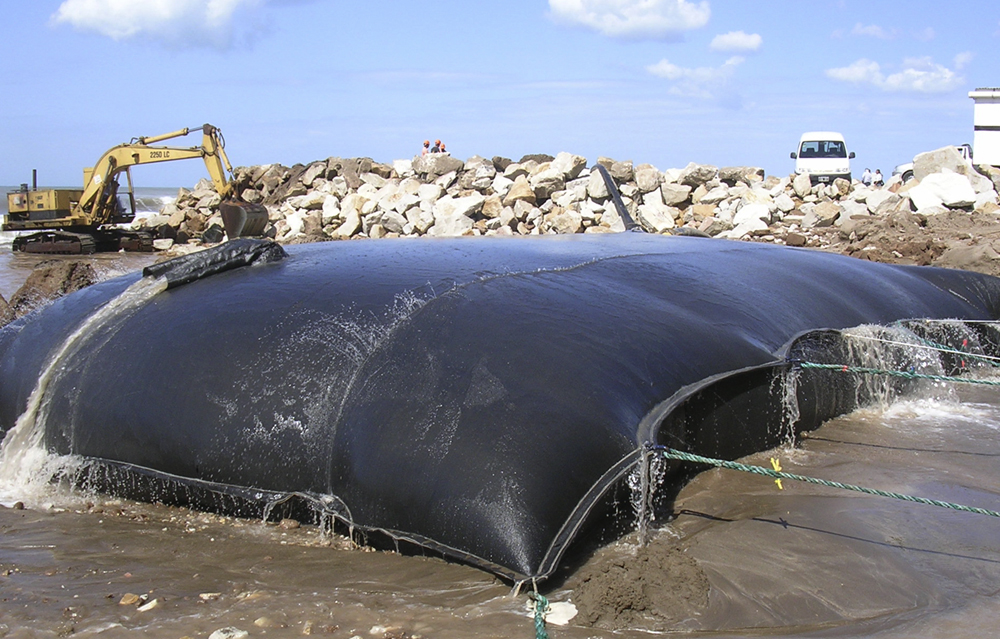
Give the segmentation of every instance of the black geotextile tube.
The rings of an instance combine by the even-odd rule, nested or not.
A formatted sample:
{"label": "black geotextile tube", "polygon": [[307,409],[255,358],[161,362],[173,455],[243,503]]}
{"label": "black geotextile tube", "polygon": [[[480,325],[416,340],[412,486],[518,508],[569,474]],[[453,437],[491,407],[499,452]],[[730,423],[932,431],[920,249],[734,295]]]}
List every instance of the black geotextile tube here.
{"label": "black geotextile tube", "polygon": [[265,263],[274,262],[286,258],[287,254],[282,247],[272,240],[265,240],[244,238],[231,240],[215,247],[148,266],[143,271],[143,276],[163,277],[168,280],[168,290],[214,274],[256,263]]}
{"label": "black geotextile tube", "polygon": [[[273,501],[283,494],[311,495],[337,505],[335,516],[358,530],[382,533],[518,581],[552,575],[575,540],[615,520],[613,497],[623,496],[621,517],[629,518],[626,477],[648,442],[711,457],[735,457],[766,448],[783,433],[782,379],[789,357],[836,362],[824,330],[920,318],[990,320],[1000,318],[1000,279],[972,272],[879,264],[828,253],[753,243],[635,233],[510,237],[454,238],[316,243],[287,247],[290,258],[259,268],[238,269],[122,307],[88,328],[52,369],[38,422],[48,451],[102,461],[176,486],[161,493],[153,481],[135,496],[214,508],[215,491],[227,496]],[[0,431],[11,429],[68,333],[135,283],[136,275],[101,283],[61,298],[23,323],[0,329]],[[850,378],[810,373],[798,385],[799,410],[808,424],[823,418],[856,396]],[[146,485],[113,475],[102,489],[127,495]],[[658,488],[666,495],[684,479],[674,472]],[[254,250],[235,260],[247,264]]]}

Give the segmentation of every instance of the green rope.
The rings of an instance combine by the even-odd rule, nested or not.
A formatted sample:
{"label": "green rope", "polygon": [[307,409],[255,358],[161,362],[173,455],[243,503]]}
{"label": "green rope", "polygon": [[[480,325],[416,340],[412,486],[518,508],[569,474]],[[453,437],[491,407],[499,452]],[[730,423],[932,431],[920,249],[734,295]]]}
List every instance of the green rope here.
{"label": "green rope", "polygon": [[1000,381],[975,379],[963,377],[933,375],[910,372],[852,366],[837,364],[822,364],[810,362],[791,362],[803,369],[810,369],[829,370],[850,373],[877,375],[885,375],[910,379],[924,379],[937,381],[984,385],[991,386],[1000,386]]}
{"label": "green rope", "polygon": [[545,621],[544,616],[549,607],[549,603],[546,597],[536,591],[529,594],[529,597],[534,600],[535,604],[534,609],[534,622],[536,634],[536,639],[549,639],[545,626]]}
{"label": "green rope", "polygon": [[657,448],[665,458],[704,464],[780,479],[792,480],[830,487],[859,492],[872,495],[897,499],[910,502],[935,506],[959,511],[985,515],[1000,518],[1000,512],[941,501],[912,496],[886,491],[777,471],[757,466],[746,465],[741,463],[705,457],[668,448]]}

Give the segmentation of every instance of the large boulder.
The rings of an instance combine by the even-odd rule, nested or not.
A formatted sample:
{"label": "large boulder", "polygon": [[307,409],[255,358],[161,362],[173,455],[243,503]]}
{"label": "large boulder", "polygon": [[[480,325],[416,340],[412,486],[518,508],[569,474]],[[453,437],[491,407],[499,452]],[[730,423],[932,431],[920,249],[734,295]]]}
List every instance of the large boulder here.
{"label": "large boulder", "polygon": [[811,179],[809,175],[805,173],[801,173],[796,175],[792,181],[793,192],[801,199],[805,198],[811,192],[812,186]]}
{"label": "large boulder", "polygon": [[583,217],[579,212],[571,209],[561,209],[557,208],[550,213],[544,215],[542,219],[542,227],[543,231],[552,232],[559,234],[572,234],[584,232]]}
{"label": "large boulder", "polygon": [[925,177],[942,171],[946,169],[952,172],[967,175],[972,169],[961,153],[955,146],[947,146],[936,150],[918,154],[914,159],[913,175],[918,180],[923,181]]}
{"label": "large boulder", "polygon": [[654,166],[647,164],[641,164],[634,169],[636,185],[641,193],[648,193],[659,188],[662,181],[662,175]]}
{"label": "large boulder", "polygon": [[691,197],[692,188],[690,186],[668,182],[661,185],[660,189],[662,194],[663,202],[669,206],[679,206],[688,202]]}
{"label": "large boulder", "polygon": [[927,175],[915,186],[909,189],[908,195],[916,211],[939,206],[950,208],[969,208],[975,205],[977,195],[968,178],[964,175],[945,170],[944,172]]}
{"label": "large boulder", "polygon": [[718,171],[717,167],[710,165],[701,165],[692,162],[685,167],[677,180],[681,184],[696,188],[716,178]]}
{"label": "large boulder", "polygon": [[514,181],[503,200],[503,206],[512,206],[518,201],[525,201],[533,205],[536,201],[535,191],[525,175],[519,175]]}
{"label": "large boulder", "polygon": [[805,213],[802,223],[802,228],[819,228],[832,226],[841,213],[841,208],[839,204],[831,201],[826,201],[807,208],[803,206]]}
{"label": "large boulder", "polygon": [[674,216],[680,212],[676,209],[659,203],[653,203],[651,204],[643,204],[639,206],[635,217],[637,222],[646,230],[652,232],[661,233],[676,226]]}
{"label": "large boulder", "polygon": [[581,174],[586,167],[587,161],[585,157],[572,154],[565,152],[561,152],[551,161],[551,168],[560,172],[566,181],[574,180]]}
{"label": "large boulder", "polygon": [[433,153],[426,155],[413,158],[412,163],[413,170],[418,174],[428,176],[440,176],[454,171],[457,172],[465,167],[465,162],[445,153]]}
{"label": "large boulder", "polygon": [[754,182],[763,181],[765,176],[765,172],[763,168],[758,167],[738,166],[722,167],[718,169],[718,179],[730,186],[734,186],[738,183],[752,184]]}

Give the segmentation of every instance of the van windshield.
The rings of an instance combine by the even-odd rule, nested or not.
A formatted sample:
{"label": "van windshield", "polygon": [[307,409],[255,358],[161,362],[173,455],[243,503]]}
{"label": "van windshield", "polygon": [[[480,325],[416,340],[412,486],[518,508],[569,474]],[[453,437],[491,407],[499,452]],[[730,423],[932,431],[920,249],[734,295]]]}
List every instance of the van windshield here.
{"label": "van windshield", "polygon": [[802,142],[799,154],[799,158],[848,158],[844,141],[811,140]]}

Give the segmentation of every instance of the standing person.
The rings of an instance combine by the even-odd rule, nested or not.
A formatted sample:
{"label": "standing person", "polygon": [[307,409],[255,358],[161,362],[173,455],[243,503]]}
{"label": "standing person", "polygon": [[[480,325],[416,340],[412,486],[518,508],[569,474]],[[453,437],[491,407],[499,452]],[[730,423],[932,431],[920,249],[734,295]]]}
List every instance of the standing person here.
{"label": "standing person", "polygon": [[423,142],[423,146],[421,154],[423,156],[427,155],[430,151],[430,143],[428,139]]}
{"label": "standing person", "polygon": [[437,138],[434,145],[431,150],[431,153],[440,153],[441,151],[441,140]]}
{"label": "standing person", "polygon": [[442,153],[447,153],[445,143],[442,142],[440,145],[440,152]]}
{"label": "standing person", "polygon": [[866,167],[861,177],[861,181],[864,186],[871,186],[873,178],[869,168]]}
{"label": "standing person", "polygon": [[880,169],[876,169],[873,178],[872,177],[874,186],[879,187],[884,186],[884,182],[883,177],[880,171]]}

